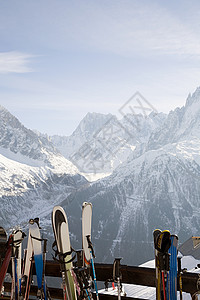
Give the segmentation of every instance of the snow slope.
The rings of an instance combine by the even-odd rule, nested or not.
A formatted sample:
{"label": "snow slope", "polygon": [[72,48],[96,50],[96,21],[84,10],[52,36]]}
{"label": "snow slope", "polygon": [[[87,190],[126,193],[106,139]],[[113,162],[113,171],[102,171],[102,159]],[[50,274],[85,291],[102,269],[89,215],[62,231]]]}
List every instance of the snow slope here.
{"label": "snow slope", "polygon": [[8,228],[27,221],[34,216],[46,215],[51,213],[53,205],[60,203],[73,193],[78,187],[87,184],[87,180],[81,176],[77,168],[70,161],[63,157],[48,139],[44,137],[40,137],[30,130],[26,128],[12,115],[5,109],[5,108],[0,107],[0,188],[0,217],[1,225]]}

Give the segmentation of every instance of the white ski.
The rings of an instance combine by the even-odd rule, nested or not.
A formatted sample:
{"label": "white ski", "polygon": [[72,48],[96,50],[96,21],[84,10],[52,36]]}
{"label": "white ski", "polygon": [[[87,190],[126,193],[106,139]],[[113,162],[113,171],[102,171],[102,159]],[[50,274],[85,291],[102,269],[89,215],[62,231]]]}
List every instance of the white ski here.
{"label": "white ski", "polygon": [[73,300],[77,300],[75,284],[73,276],[73,268],[71,250],[71,246],[70,241],[68,224],[67,217],[63,208],[59,206],[55,206],[53,209],[52,216],[52,222],[55,239],[57,247],[58,255],[61,268],[62,275],[63,287],[64,299]]}
{"label": "white ski", "polygon": [[84,259],[84,263],[86,267],[90,267],[91,257],[90,248],[89,250],[87,236],[90,236],[91,238],[91,230],[92,212],[92,204],[87,202],[84,202],[82,206],[82,243]]}
{"label": "white ski", "polygon": [[82,241],[83,251],[84,261],[84,265],[88,268],[92,267],[93,276],[97,300],[99,300],[97,284],[96,277],[94,262],[94,253],[93,246],[91,240],[91,232],[92,212],[92,204],[88,202],[84,202],[82,206]]}

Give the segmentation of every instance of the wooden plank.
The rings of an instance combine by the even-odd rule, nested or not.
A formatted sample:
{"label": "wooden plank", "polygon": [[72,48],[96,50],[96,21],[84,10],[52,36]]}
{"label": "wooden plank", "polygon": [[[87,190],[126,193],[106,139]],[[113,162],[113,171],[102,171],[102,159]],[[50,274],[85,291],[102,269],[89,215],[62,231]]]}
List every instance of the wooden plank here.
{"label": "wooden plank", "polygon": [[[48,288],[51,296],[51,298],[56,299],[63,299],[63,290],[59,288],[52,288],[50,287]],[[30,294],[31,296],[35,296],[37,295],[38,287],[34,285],[35,286],[31,285]],[[11,290],[11,283],[5,282],[4,285],[4,291],[6,292],[10,292]],[[5,297],[1,297],[4,299],[5,299]],[[9,298],[10,300],[10,297]]]}
{"label": "wooden plank", "polygon": [[[132,266],[122,265],[121,266],[120,270],[122,274],[122,281],[123,283],[132,284],[137,284],[146,286],[155,287],[155,269],[149,268],[144,268]],[[112,277],[113,264],[101,264],[95,263],[95,269],[98,282],[99,281],[104,281],[107,279],[113,278]]]}
{"label": "wooden plank", "polygon": [[[120,271],[121,269],[122,277],[122,283],[133,284],[141,285],[145,286],[156,287],[155,274],[155,269],[151,268],[149,268],[130,266],[122,265]],[[193,294],[198,291],[197,285],[198,287],[199,285],[199,274],[197,273],[184,272],[182,275],[182,279],[183,291],[187,293]],[[109,278],[112,278],[112,265],[110,264],[97,264],[96,262],[95,267],[97,279],[97,280],[102,281],[104,281]],[[178,285],[178,291],[179,289],[179,283]]]}
{"label": "wooden plank", "polygon": [[[123,283],[140,285],[152,287],[156,287],[155,276],[155,269],[151,268],[137,267],[133,266],[121,265],[122,281]],[[183,291],[187,293],[193,294],[198,291],[200,285],[199,280],[199,273],[194,273],[184,272],[182,276],[183,287]],[[108,279],[112,278],[113,264],[107,264],[95,263],[96,275],[98,281],[104,282]],[[61,277],[60,266],[58,262],[54,261],[46,261],[46,271],[44,275],[54,277]],[[60,290],[58,296],[62,293],[62,289],[55,289],[56,290]],[[33,264],[33,276],[35,273],[35,269]],[[52,293],[54,293],[54,289],[52,288]],[[11,269],[9,265],[9,269],[11,273]],[[55,290],[56,296],[57,294]],[[179,284],[178,287],[179,290]]]}

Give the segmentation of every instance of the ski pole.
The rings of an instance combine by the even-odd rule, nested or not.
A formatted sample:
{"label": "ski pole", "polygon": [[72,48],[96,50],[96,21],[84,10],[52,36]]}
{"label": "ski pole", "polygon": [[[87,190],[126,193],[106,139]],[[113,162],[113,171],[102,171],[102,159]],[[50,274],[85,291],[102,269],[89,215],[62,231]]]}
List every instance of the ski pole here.
{"label": "ski pole", "polygon": [[166,300],[166,293],[165,282],[164,271],[162,271],[162,280],[163,290],[164,300]]}
{"label": "ski pole", "polygon": [[12,254],[11,258],[12,266],[12,278],[11,291],[10,300],[13,300],[15,297],[15,263],[14,254],[14,250],[12,246]]}
{"label": "ski pole", "polygon": [[114,264],[113,267],[113,279],[116,280],[117,280],[118,298],[118,300],[121,300],[121,289],[120,274],[120,262],[121,258],[115,258]]}
{"label": "ski pole", "polygon": [[178,257],[178,267],[179,281],[179,286],[180,296],[180,300],[182,300],[183,299],[182,294],[182,277],[181,262],[181,257]]}
{"label": "ski pole", "polygon": [[47,289],[45,277],[45,273],[46,261],[47,243],[47,239],[43,239],[43,267],[42,282],[42,286],[44,295],[43,295],[45,300],[47,300]]}
{"label": "ski pole", "polygon": [[95,254],[94,256],[94,251],[91,240],[90,239],[90,235],[88,235],[86,236],[88,243],[88,248],[90,249],[91,259],[91,263],[93,272],[94,282],[96,292],[96,296],[97,300],[99,300],[98,291],[96,277],[95,269],[94,264],[94,260]]}
{"label": "ski pole", "polygon": [[69,295],[67,295],[67,291],[65,279],[65,271],[63,271],[61,272],[62,276],[62,279],[63,293],[64,300],[65,300],[69,299]]}
{"label": "ski pole", "polygon": [[92,253],[92,251],[90,251],[91,255],[91,261],[93,273],[94,281],[95,288],[96,292],[96,296],[97,300],[99,300],[98,291],[96,277],[95,269],[94,265],[94,261]]}

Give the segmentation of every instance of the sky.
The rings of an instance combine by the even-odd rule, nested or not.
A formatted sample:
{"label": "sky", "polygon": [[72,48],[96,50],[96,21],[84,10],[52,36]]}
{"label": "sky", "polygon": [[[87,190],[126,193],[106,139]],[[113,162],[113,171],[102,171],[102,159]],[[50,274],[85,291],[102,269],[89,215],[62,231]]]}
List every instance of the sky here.
{"label": "sky", "polygon": [[9,110],[13,114],[28,128],[52,135],[70,135],[79,123],[88,112],[111,113],[120,116],[119,111],[126,101],[138,91],[158,111],[167,112],[184,105],[188,94],[194,92],[200,83],[200,2],[196,0],[170,0],[166,1],[160,0],[77,0],[72,1],[64,0],[34,0],[6,1],[0,0],[0,104]]}

